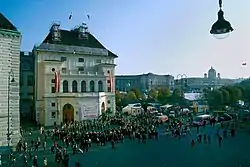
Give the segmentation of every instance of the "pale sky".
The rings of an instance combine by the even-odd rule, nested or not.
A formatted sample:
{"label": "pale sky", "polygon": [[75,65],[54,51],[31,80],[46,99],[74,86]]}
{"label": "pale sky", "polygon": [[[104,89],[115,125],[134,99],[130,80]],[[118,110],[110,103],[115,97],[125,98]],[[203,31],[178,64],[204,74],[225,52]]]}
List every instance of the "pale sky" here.
{"label": "pale sky", "polygon": [[[53,21],[60,21],[62,29],[70,29],[87,20],[86,14],[90,14],[91,20],[86,23],[89,25],[89,31],[95,36],[109,49],[118,55],[116,74],[135,74],[151,72],[161,74],[170,74],[174,76],[184,72],[187,76],[202,76],[212,66],[224,77],[236,78],[243,77],[249,77],[250,75],[250,0],[223,0],[223,9],[225,13],[225,17],[232,25],[235,30],[228,38],[221,40],[214,38],[209,32],[212,24],[217,20],[218,4],[218,0],[121,0],[19,0],[0,0],[0,11],[21,31],[23,36],[22,45],[22,50],[31,51],[34,45],[40,43],[47,34]],[[73,16],[72,20],[67,20],[71,12],[73,12]],[[240,65],[244,62],[248,63],[249,65],[244,67]]]}

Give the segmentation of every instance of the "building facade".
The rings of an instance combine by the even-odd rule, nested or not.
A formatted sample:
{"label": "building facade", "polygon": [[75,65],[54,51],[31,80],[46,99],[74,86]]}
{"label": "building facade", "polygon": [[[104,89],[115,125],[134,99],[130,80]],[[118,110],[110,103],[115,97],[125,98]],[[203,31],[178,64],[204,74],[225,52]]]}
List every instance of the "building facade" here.
{"label": "building facade", "polygon": [[36,121],[40,124],[47,126],[53,125],[55,123],[67,122],[75,120],[80,121],[86,119],[96,118],[104,112],[108,110],[114,113],[116,108],[115,105],[115,79],[114,75],[115,71],[115,59],[117,56],[103,46],[88,30],[86,24],[81,25],[72,30],[64,30],[60,29],[60,24],[54,23],[51,28],[49,33],[42,44],[34,47],[35,65],[35,93]]}
{"label": "building facade", "polygon": [[20,52],[20,113],[21,119],[26,120],[34,120],[35,116],[34,111],[34,82],[35,84],[34,77],[34,57],[32,52]]}
{"label": "building facade", "polygon": [[149,74],[135,75],[117,75],[116,78],[116,90],[123,91],[128,91],[129,89],[136,88],[140,89],[140,91],[144,92],[156,88],[164,87],[168,87],[171,91],[174,87],[174,77],[170,75],[159,75],[151,73],[147,73]]}
{"label": "building facade", "polygon": [[[20,51],[21,35],[13,24],[8,20],[0,12],[0,62],[1,66],[0,75],[0,133],[0,146],[7,146],[9,144],[14,146],[18,142],[19,138],[20,123],[19,108],[19,66],[20,62],[19,55]],[[10,134],[9,142],[6,133],[7,134]]]}
{"label": "building facade", "polygon": [[234,79],[222,78],[221,77],[220,73],[216,73],[216,71],[212,66],[208,71],[208,73],[206,73],[205,72],[204,77],[185,77],[187,76],[180,78],[181,79],[176,78],[175,83],[175,88],[179,88],[183,90],[185,91],[183,92],[189,92],[202,93],[204,89],[214,89],[219,88],[222,86],[228,85],[232,85],[236,83],[238,79]]}

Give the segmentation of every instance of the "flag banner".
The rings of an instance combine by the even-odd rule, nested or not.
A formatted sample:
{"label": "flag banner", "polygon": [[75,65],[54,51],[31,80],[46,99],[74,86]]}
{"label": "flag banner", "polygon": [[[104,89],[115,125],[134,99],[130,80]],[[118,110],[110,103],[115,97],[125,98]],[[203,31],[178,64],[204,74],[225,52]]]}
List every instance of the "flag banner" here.
{"label": "flag banner", "polygon": [[55,77],[54,75],[55,79],[54,77],[55,83],[55,92],[58,93],[60,92],[60,72],[56,72],[56,70],[54,73]]}

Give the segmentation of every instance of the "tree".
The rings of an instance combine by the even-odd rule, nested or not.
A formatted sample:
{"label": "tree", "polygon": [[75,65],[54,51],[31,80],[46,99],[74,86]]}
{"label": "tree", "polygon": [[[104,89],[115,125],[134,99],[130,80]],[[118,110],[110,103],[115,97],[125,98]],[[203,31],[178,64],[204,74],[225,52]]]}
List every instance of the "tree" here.
{"label": "tree", "polygon": [[158,93],[157,100],[162,104],[166,104],[169,99],[169,98],[171,95],[170,90],[167,88],[160,88],[159,90],[158,88]]}
{"label": "tree", "polygon": [[221,108],[223,104],[223,94],[220,90],[216,89],[211,91],[210,91],[208,95],[208,102],[209,106],[213,109],[221,109]]}
{"label": "tree", "polygon": [[135,94],[137,99],[141,99],[142,97],[142,95],[139,89],[135,88],[131,89],[131,92],[132,90]]}
{"label": "tree", "polygon": [[123,104],[123,99],[122,94],[118,91],[116,91],[115,94],[116,105],[116,109],[119,111],[121,111]]}
{"label": "tree", "polygon": [[222,93],[223,97],[223,104],[225,105],[229,105],[230,101],[230,95],[228,91],[222,87],[223,88],[219,89]]}
{"label": "tree", "polygon": [[158,96],[158,91],[155,89],[151,89],[149,92],[149,98],[156,100]]}
{"label": "tree", "polygon": [[129,103],[137,101],[137,99],[136,95],[134,91],[129,91],[126,96],[126,101]]}
{"label": "tree", "polygon": [[171,103],[175,103],[179,104],[179,105],[183,103],[184,100],[185,102],[184,95],[184,94],[182,90],[180,89],[174,89],[174,90],[171,97],[170,98]]}

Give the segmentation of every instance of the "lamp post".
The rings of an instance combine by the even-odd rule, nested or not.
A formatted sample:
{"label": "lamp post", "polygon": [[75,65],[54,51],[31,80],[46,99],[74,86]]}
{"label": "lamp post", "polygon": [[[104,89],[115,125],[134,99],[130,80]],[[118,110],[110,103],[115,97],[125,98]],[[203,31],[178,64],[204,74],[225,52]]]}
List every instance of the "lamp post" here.
{"label": "lamp post", "polygon": [[230,35],[228,34],[234,30],[231,25],[229,21],[225,20],[224,16],[224,12],[222,10],[222,0],[219,0],[219,8],[220,8],[218,12],[218,18],[216,22],[212,25],[210,32],[210,34],[212,34],[218,39],[224,39]]}
{"label": "lamp post", "polygon": [[7,112],[8,116],[7,129],[7,135],[8,145],[8,149],[10,146],[11,135],[12,133],[10,131],[10,87],[11,83],[15,82],[14,78],[14,74],[13,70],[10,70],[8,73],[8,88],[7,92],[8,90],[7,96],[8,110],[8,114]]}

